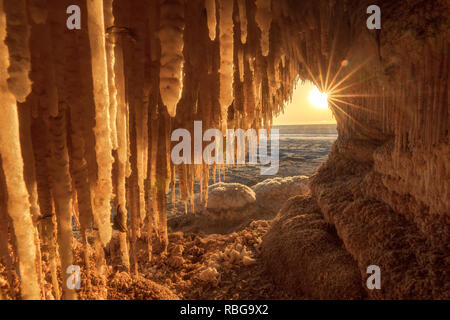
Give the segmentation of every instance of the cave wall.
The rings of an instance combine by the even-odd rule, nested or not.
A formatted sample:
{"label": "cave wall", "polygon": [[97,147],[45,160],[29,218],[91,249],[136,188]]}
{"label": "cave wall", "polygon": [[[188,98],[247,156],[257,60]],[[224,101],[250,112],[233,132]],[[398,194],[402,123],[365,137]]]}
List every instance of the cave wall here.
{"label": "cave wall", "polygon": [[448,8],[446,3],[416,1],[403,6],[393,1],[380,5],[383,17],[383,27],[375,37],[363,32],[351,46],[347,54],[350,63],[363,63],[366,58],[375,52],[376,58],[367,65],[361,65],[359,73],[364,75],[351,91],[356,95],[348,105],[342,104],[334,109],[338,124],[339,136],[327,161],[311,180],[311,187],[326,220],[334,225],[346,248],[357,261],[363,279],[367,278],[366,268],[373,264],[380,266],[382,274],[382,290],[366,290],[370,298],[412,299],[417,298],[448,298],[450,293],[449,282],[449,203],[450,172],[449,167],[449,133],[448,74],[449,69]]}

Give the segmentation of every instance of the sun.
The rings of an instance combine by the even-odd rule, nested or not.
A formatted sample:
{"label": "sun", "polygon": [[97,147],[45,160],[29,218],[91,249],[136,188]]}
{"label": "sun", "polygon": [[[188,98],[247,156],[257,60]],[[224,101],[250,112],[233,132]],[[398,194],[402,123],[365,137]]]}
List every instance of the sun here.
{"label": "sun", "polygon": [[309,100],[311,103],[315,108],[323,110],[328,109],[328,95],[325,93],[320,92],[318,88],[314,87],[310,92],[309,96]]}

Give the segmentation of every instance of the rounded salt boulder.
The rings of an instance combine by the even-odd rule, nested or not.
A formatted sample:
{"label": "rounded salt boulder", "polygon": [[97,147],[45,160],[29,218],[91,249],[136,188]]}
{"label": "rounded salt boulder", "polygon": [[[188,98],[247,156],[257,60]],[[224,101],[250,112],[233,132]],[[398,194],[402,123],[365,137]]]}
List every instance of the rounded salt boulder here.
{"label": "rounded salt boulder", "polygon": [[252,189],[255,193],[257,204],[267,210],[271,210],[275,215],[288,199],[294,196],[301,195],[305,195],[309,193],[308,180],[308,176],[294,176],[283,178],[279,177],[271,179],[267,179],[253,186]]}
{"label": "rounded salt boulder", "polygon": [[244,208],[256,201],[256,197],[255,193],[252,189],[247,186],[237,183],[225,183],[222,182],[211,185],[208,190],[208,196],[207,209],[215,211],[232,210],[239,210]]}

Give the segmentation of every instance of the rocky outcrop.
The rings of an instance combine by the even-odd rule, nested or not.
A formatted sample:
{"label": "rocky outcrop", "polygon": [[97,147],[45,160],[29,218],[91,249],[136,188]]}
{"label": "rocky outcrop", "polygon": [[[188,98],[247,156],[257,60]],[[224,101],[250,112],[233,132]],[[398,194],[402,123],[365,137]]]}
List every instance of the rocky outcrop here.
{"label": "rocky outcrop", "polygon": [[253,204],[256,200],[255,194],[252,189],[244,185],[237,183],[217,183],[209,187],[208,194],[208,201],[206,207],[209,211],[219,211],[240,210],[244,208],[249,205]]}
{"label": "rocky outcrop", "polygon": [[[449,54],[448,31],[448,5],[440,1],[413,1],[403,8],[396,2],[381,7],[384,22],[375,44],[368,34],[361,33],[355,43],[366,44],[365,48],[352,46],[346,56],[350,62],[355,64],[363,84],[355,85],[351,104],[339,107],[336,113],[339,136],[327,161],[310,180],[311,191],[326,221],[334,226],[346,249],[357,262],[363,280],[367,278],[367,266],[378,265],[381,271],[381,290],[370,290],[364,287],[370,299],[448,299],[450,295],[450,230],[450,178],[448,79]],[[378,59],[366,66],[364,58],[377,51]],[[332,94],[331,99],[333,107],[335,101]]]}
{"label": "rocky outcrop", "polygon": [[347,251],[357,260],[362,279],[367,279],[367,266],[376,265],[381,268],[381,290],[370,290],[365,286],[369,298],[406,299],[424,298],[429,299],[448,298],[449,291],[448,259],[447,242],[438,243],[421,230],[412,218],[414,211],[410,210],[402,212],[399,208],[413,208],[415,201],[411,195],[402,197],[383,184],[383,178],[368,165],[346,159],[335,150],[330,156],[330,160],[320,168],[316,176],[312,178],[311,189],[323,214],[326,221],[334,225]]}
{"label": "rocky outcrop", "polygon": [[168,223],[172,230],[195,231],[209,233],[215,232],[220,233],[225,233],[232,232],[249,224],[252,220],[267,219],[272,219],[289,198],[296,195],[304,195],[309,193],[309,189],[307,185],[308,178],[305,176],[293,176],[295,177],[277,178],[269,179],[257,184],[251,188],[247,186],[237,183],[226,183],[222,182],[211,185],[208,189],[208,201],[206,207],[203,206],[200,198],[200,194],[196,194],[195,199],[195,212],[187,214],[184,213],[184,204],[180,201],[173,209],[175,216],[170,218]]}
{"label": "rocky outcrop", "polygon": [[194,202],[195,211],[190,213],[185,213],[183,205],[180,201],[174,208],[175,215],[168,220],[169,227],[173,230],[192,231],[208,233],[229,233],[253,220],[258,215],[258,209],[256,202],[255,192],[250,188],[244,185],[237,183],[227,183],[219,182],[208,187],[208,201],[205,207],[202,203],[200,194],[196,194]]}
{"label": "rocky outcrop", "polygon": [[281,210],[272,223],[271,228],[263,239],[261,250],[261,256],[269,272],[283,289],[287,290],[298,297],[308,297],[314,299],[359,299],[363,297],[362,281],[355,261],[347,251],[342,247],[342,243],[336,234],[333,226],[325,221],[313,197],[305,196],[298,196],[290,199]]}

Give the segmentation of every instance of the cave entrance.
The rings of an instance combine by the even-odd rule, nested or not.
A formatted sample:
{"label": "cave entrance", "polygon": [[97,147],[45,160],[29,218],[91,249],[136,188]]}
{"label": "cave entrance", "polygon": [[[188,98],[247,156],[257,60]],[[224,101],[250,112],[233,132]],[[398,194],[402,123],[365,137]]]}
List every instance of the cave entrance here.
{"label": "cave entrance", "polygon": [[279,129],[279,169],[277,174],[273,176],[263,176],[259,174],[259,165],[248,165],[230,168],[227,172],[224,182],[236,182],[251,186],[264,180],[277,177],[289,177],[302,175],[311,176],[322,162],[326,161],[332,145],[337,138],[336,121],[326,99],[326,95],[320,92],[312,82],[298,79],[290,101],[286,101],[284,111],[273,119],[273,128]]}

